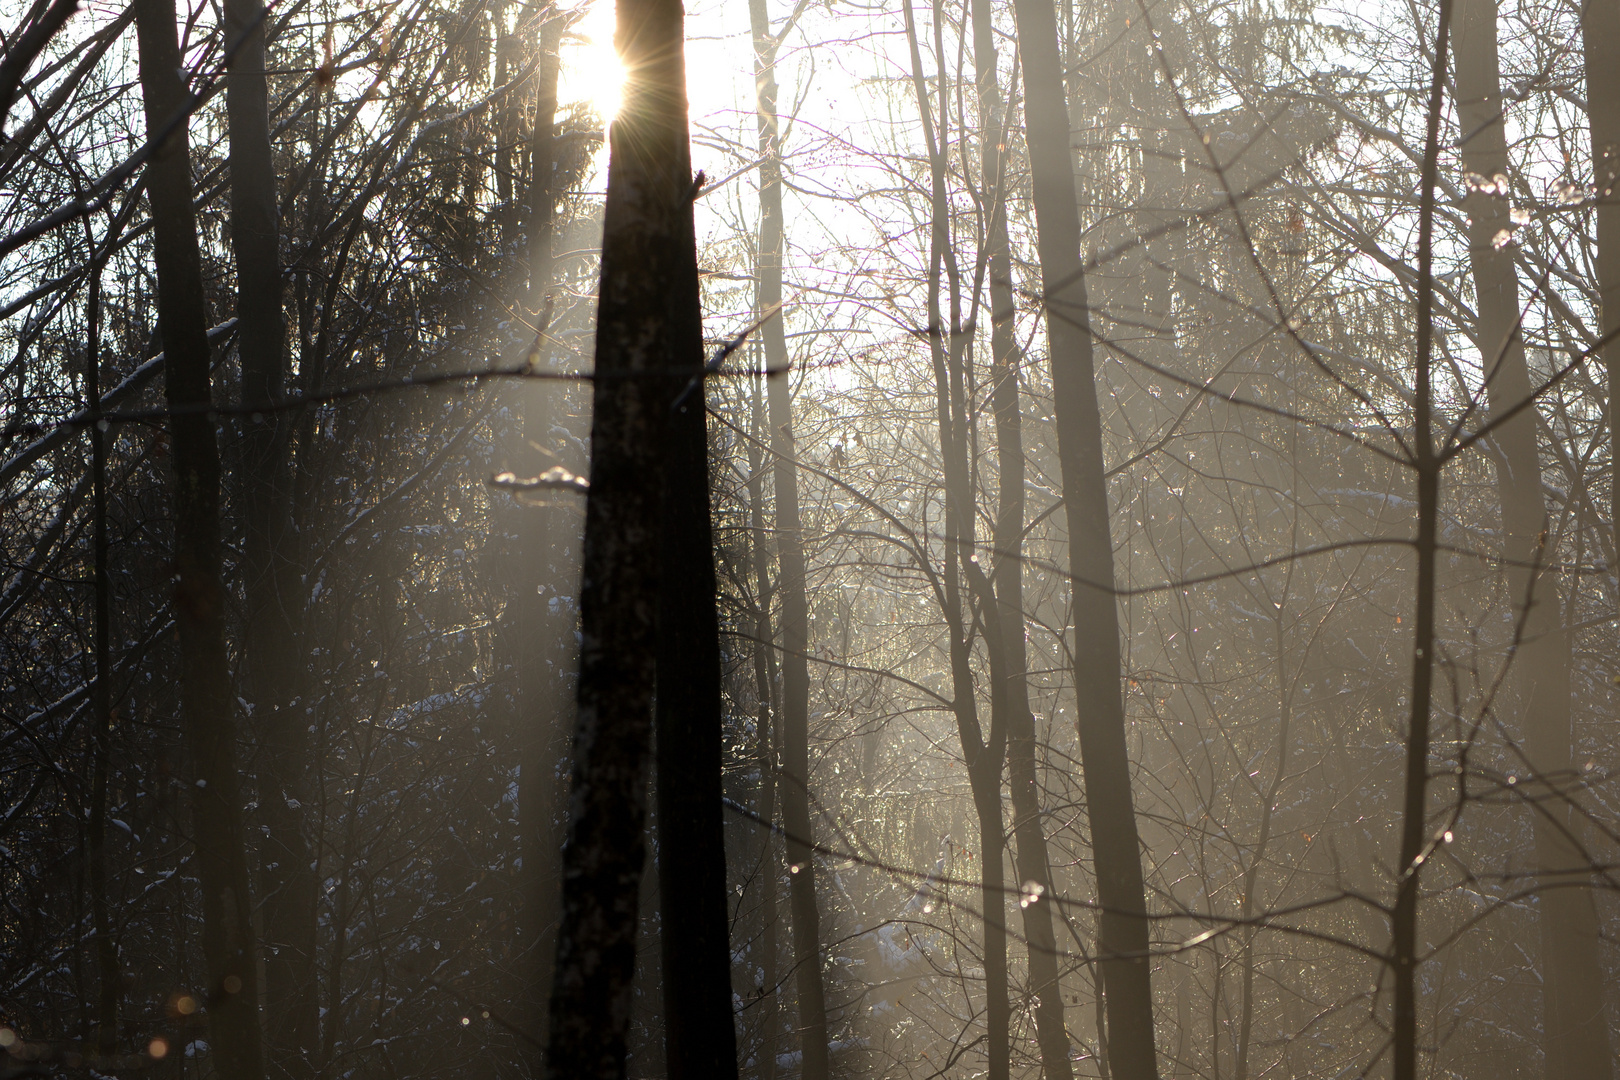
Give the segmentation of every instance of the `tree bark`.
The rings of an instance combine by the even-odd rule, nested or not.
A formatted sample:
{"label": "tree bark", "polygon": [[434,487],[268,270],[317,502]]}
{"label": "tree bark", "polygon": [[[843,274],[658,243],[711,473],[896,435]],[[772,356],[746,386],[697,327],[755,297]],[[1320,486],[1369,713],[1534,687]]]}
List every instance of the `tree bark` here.
{"label": "tree bark", "polygon": [[246,419],[241,486],[244,507],[243,572],[247,606],[243,640],[248,686],[260,732],[261,750],[257,763],[260,815],[267,829],[258,871],[262,887],[267,1063],[275,1074],[296,1080],[313,1075],[319,1028],[316,982],[316,910],[318,886],[304,827],[309,787],[310,748],[301,701],[302,670],[297,629],[300,592],[293,584],[290,434],[287,415],[275,408],[284,395],[287,363],[278,215],[277,178],[269,133],[263,0],[227,0],[224,9],[227,43],[233,47],[226,88],[231,184],[231,240],[236,262],[238,335],[243,404],[267,406]]}
{"label": "tree bark", "polygon": [[183,726],[195,771],[191,792],[192,827],[203,896],[203,944],[208,981],[204,991],[212,1049],[219,1074],[245,1080],[264,1077],[250,893],[235,750],[236,734],[226,648],[219,523],[220,464],[213,418],[209,415],[210,369],[206,306],[193,204],[186,116],[192,97],[183,82],[173,0],[137,0],[137,31],[146,123],[149,139],[173,130],[152,155],[145,186],[152,215],[159,315],[166,356],[166,394],[175,481],[174,606],[181,656],[180,678]]}
{"label": "tree bark", "polygon": [[[790,898],[803,1080],[826,1080],[829,1068],[827,1019],[822,975],[808,783],[808,607],[786,344],[782,316],[774,313],[759,330],[768,371],[767,396],[771,430],[782,627],[782,740],[781,795],[790,877]],[[761,316],[778,310],[782,302],[783,221],[781,154],[774,73],[777,42],[771,33],[765,0],[749,0],[755,59],[758,128],[761,152],[757,305]]]}
{"label": "tree bark", "polygon": [[1030,158],[1065,510],[1068,528],[1075,635],[1077,721],[1100,907],[1098,945],[1107,1001],[1107,1036],[1112,1074],[1120,1080],[1151,1080],[1157,1076],[1144,889],[1133,803],[1120,682],[1121,654],[1100,427],[1064,91],[1054,10],[1046,0],[1015,0],[1019,55],[1026,85],[1026,136]]}
{"label": "tree bark", "polygon": [[[1563,599],[1556,575],[1536,569],[1553,558],[1546,545],[1547,514],[1536,434],[1536,411],[1532,406],[1503,421],[1493,433],[1509,593],[1515,604],[1522,633],[1512,673],[1527,751],[1541,786],[1551,797],[1533,806],[1536,853],[1542,889],[1538,904],[1543,962],[1543,1045],[1548,1076],[1608,1080],[1613,1074],[1597,920],[1590,888],[1591,864],[1575,839],[1567,792],[1572,760],[1569,654],[1563,627]],[[1476,291],[1477,339],[1485,367],[1490,419],[1522,404],[1533,394],[1520,324],[1521,301],[1511,247],[1497,242],[1504,231],[1511,234],[1510,193],[1476,182],[1466,197],[1470,258]],[[1456,16],[1455,67],[1464,169],[1486,178],[1508,175],[1509,166],[1500,82],[1495,0],[1459,0]],[[1589,32],[1598,13],[1588,11],[1583,25]],[[1614,315],[1615,303],[1604,310],[1605,326]],[[1593,130],[1615,124],[1606,116]],[[1600,231],[1599,285],[1603,285]]]}
{"label": "tree bark", "polygon": [[1451,31],[1452,3],[1441,0],[1428,101],[1427,130],[1420,174],[1420,192],[1413,414],[1413,466],[1417,499],[1416,572],[1410,712],[1406,741],[1406,767],[1402,799],[1400,852],[1397,866],[1396,901],[1391,916],[1391,947],[1389,959],[1393,984],[1391,1053],[1393,1080],[1415,1080],[1417,1073],[1417,922],[1420,878],[1428,841],[1426,819],[1435,633],[1437,530],[1441,461],[1434,448],[1432,375],[1434,298],[1433,254],[1434,196],[1439,154],[1439,132]]}
{"label": "tree bark", "polygon": [[[988,214],[986,237],[988,262],[992,364],[991,399],[996,435],[998,505],[993,534],[992,583],[998,613],[1004,668],[999,697],[992,695],[992,709],[1001,704],[1006,718],[992,724],[1006,732],[1015,866],[1020,887],[1033,885],[1042,897],[1052,890],[1036,770],[1034,721],[1029,707],[1022,579],[1025,465],[1017,373],[1022,359],[1016,336],[1005,197],[1003,109],[1011,110],[999,91],[993,24],[989,0],[972,0],[971,12],[980,124],[980,173]],[[1069,1080],[1073,1075],[1057,966],[1056,940],[1050,904],[1037,902],[1022,906],[1030,982],[1035,999],[1035,1021],[1044,1074],[1051,1080]]]}
{"label": "tree bark", "polygon": [[592,461],[583,553],[579,714],[574,743],[570,818],[563,856],[562,918],[551,1002],[546,1075],[553,1078],[624,1077],[640,889],[645,859],[645,826],[657,635],[663,430],[671,407],[671,373],[690,365],[696,291],[691,221],[693,189],[687,142],[682,8],[678,0],[619,0],[617,40],[628,76],[622,111],[611,125],[593,385]]}
{"label": "tree bark", "polygon": [[[669,292],[675,315],[671,358],[678,376],[671,384],[671,404],[663,422],[663,504],[658,633],[656,732],[660,904],[666,1070],[671,1080],[721,1080],[738,1076],[733,1015],[723,810],[723,761],[721,667],[711,515],[706,390],[691,187],[681,213],[678,261],[659,284]],[[684,98],[681,94],[678,175],[690,175]],[[678,55],[681,24],[678,17],[670,38]],[[671,75],[673,85],[684,89],[684,70]]]}

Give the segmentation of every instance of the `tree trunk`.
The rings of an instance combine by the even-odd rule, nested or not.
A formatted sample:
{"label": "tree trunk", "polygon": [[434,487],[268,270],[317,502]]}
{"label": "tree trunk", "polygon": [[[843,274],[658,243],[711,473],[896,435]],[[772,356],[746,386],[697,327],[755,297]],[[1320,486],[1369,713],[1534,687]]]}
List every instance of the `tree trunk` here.
{"label": "tree trunk", "polygon": [[625,1076],[640,885],[643,876],[659,580],[663,430],[670,411],[672,371],[692,368],[696,294],[681,11],[679,0],[619,0],[617,37],[628,78],[622,111],[611,125],[593,385],[592,464],[584,536],[578,724],[574,742],[570,818],[563,856],[562,918],[551,1002],[546,1075],[557,1080]]}
{"label": "tree trunk", "polygon": [[[569,752],[562,676],[572,619],[551,612],[551,604],[563,594],[557,588],[558,511],[544,505],[518,507],[514,522],[517,551],[510,631],[515,665],[514,722],[519,746],[522,870],[519,879],[519,932],[527,1025],[542,1046],[547,1036],[547,1002],[553,979],[560,890],[558,875],[563,833],[558,768]],[[553,282],[553,217],[556,200],[552,184],[560,32],[563,20],[552,10],[542,24],[529,188],[524,193],[521,242],[527,271],[521,303],[535,323],[535,351],[529,361],[539,370],[549,369],[550,351],[546,336],[552,309],[546,299]],[[521,476],[537,475],[549,466],[541,449],[554,445],[552,409],[559,388],[545,379],[518,383],[523,431],[512,456]]]}
{"label": "tree trunk", "polygon": [[274,1074],[296,1079],[311,1076],[319,1032],[315,966],[317,882],[303,828],[309,788],[310,745],[299,691],[303,674],[295,618],[301,595],[291,571],[291,469],[288,415],[274,409],[283,396],[287,366],[278,219],[277,176],[269,137],[264,10],[261,0],[228,0],[224,8],[227,39],[237,44],[228,71],[226,88],[231,179],[231,239],[237,267],[238,344],[244,405],[266,405],[266,411],[246,418],[241,487],[244,507],[243,572],[247,605],[244,633],[245,668],[263,748],[257,762],[260,815],[267,829],[258,871],[262,888],[267,1062]]}
{"label": "tree trunk", "polygon": [[[675,314],[672,362],[681,377],[672,384],[672,404],[663,422],[663,506],[658,631],[656,734],[662,961],[666,1070],[671,1080],[723,1080],[737,1077],[732,995],[723,811],[723,763],[721,666],[711,514],[702,327],[690,187],[682,215],[679,262],[659,283],[670,293]],[[684,104],[681,100],[680,175],[690,176]],[[679,53],[680,21],[669,36]]]}
{"label": "tree trunk", "polygon": [[204,993],[216,1070],[225,1077],[256,1080],[264,1077],[250,893],[235,750],[234,710],[226,651],[219,523],[220,464],[213,418],[209,415],[210,369],[206,306],[192,196],[186,113],[192,101],[184,84],[173,0],[138,0],[137,30],[146,123],[149,139],[174,129],[151,156],[145,185],[151,210],[159,315],[166,356],[166,394],[175,481],[174,606],[181,656],[180,682],[183,726],[196,773],[190,791],[196,859],[203,895],[203,944],[208,980]]}
{"label": "tree trunk", "polygon": [[524,264],[528,272],[528,308],[531,315],[541,311],[552,277],[552,224],[555,204],[554,177],[556,162],[555,135],[561,39],[566,19],[549,4],[540,29],[541,58],[538,72],[535,127],[532,133],[530,184],[526,196],[526,216],[522,239]]}
{"label": "tree trunk", "polygon": [[[790,877],[790,898],[803,1080],[827,1080],[829,1066],[827,1021],[822,977],[808,782],[808,605],[792,424],[788,357],[782,316],[774,315],[759,330],[768,371],[767,390],[774,471],[775,510],[782,603],[782,742],[781,795]],[[757,303],[761,315],[775,311],[782,303],[783,220],[781,161],[774,70],[777,42],[771,34],[765,0],[750,0],[749,7],[754,47],[760,148],[760,210]]]}
{"label": "tree trunk", "polygon": [[[748,491],[756,607],[754,662],[758,702],[756,737],[760,785],[756,810],[761,820],[770,823],[775,821],[777,759],[773,730],[775,667],[772,650],[773,636],[770,614],[772,592],[764,514],[762,442],[768,427],[759,377],[752,381],[753,438],[748,443],[749,480]],[[762,837],[761,878],[763,892],[761,946],[761,1043],[758,1057],[759,1080],[775,1080],[779,1012],[776,989],[777,976],[778,928],[777,890],[780,868],[774,830],[766,830]]]}
{"label": "tree trunk", "polygon": [[[953,708],[979,827],[987,1076],[991,1080],[1006,1080],[1010,1071],[1010,1029],[1005,908],[1005,831],[1002,817],[1001,780],[1005,757],[1004,710],[992,708],[989,736],[981,729],[971,664],[972,637],[961,594],[962,573],[975,571],[974,505],[968,477],[966,404],[963,349],[968,337],[961,333],[960,282],[950,245],[949,213],[943,145],[948,141],[948,90],[943,64],[937,72],[940,113],[937,137],[911,4],[907,0],[903,10],[915,95],[930,167],[930,244],[927,286],[928,342],[935,381],[939,438],[945,483],[944,564],[939,595],[949,639]],[[949,277],[950,309],[948,328],[941,308],[942,273]],[[943,57],[940,14],[935,9],[936,58]],[[992,684],[999,688],[1002,673],[993,659]],[[987,620],[995,617],[992,597],[982,613]]]}
{"label": "tree trunk", "polygon": [[[1615,62],[1620,56],[1620,0],[1583,0],[1581,21],[1588,115],[1593,158],[1596,235],[1596,268],[1602,336],[1620,335],[1620,208],[1615,205],[1615,191],[1620,185],[1620,68]],[[1620,342],[1610,341],[1601,351],[1609,389],[1607,415],[1612,448],[1617,443],[1614,433],[1620,430]],[[1620,484],[1611,485],[1611,529],[1620,530]]]}
{"label": "tree trunk", "polygon": [[[992,694],[992,708],[1001,703],[1006,717],[991,724],[1006,731],[1017,877],[1021,886],[1033,885],[1043,897],[1052,891],[1036,770],[1034,720],[1029,707],[1022,580],[1025,466],[1017,375],[1021,357],[1015,334],[1016,309],[1012,291],[1003,158],[1003,110],[1011,107],[1000,95],[990,0],[973,0],[971,13],[981,133],[980,175],[989,216],[986,231],[989,283],[992,362],[991,398],[996,434],[998,505],[993,535],[992,580],[999,617],[1004,669],[999,698]],[[1035,1021],[1044,1072],[1048,1080],[1069,1080],[1073,1075],[1057,966],[1055,934],[1050,904],[1036,902],[1022,906],[1030,982],[1035,996]]]}
{"label": "tree trunk", "polygon": [[[1562,624],[1563,600],[1556,575],[1534,569],[1555,558],[1546,546],[1547,517],[1536,431],[1536,410],[1531,407],[1506,420],[1493,432],[1509,594],[1516,606],[1523,633],[1512,672],[1526,748],[1541,783],[1552,797],[1533,808],[1536,851],[1543,890],[1539,898],[1543,972],[1543,1043],[1548,1077],[1608,1080],[1613,1074],[1596,915],[1590,890],[1590,863],[1574,839],[1570,804],[1558,790],[1568,790],[1572,758],[1569,653]],[[1521,301],[1511,248],[1496,242],[1503,231],[1512,232],[1509,194],[1474,184],[1465,201],[1478,317],[1477,340],[1486,370],[1487,416],[1493,418],[1526,401],[1533,393],[1519,321]],[[1460,0],[1456,14],[1455,67],[1464,169],[1488,178],[1509,174],[1499,68],[1494,0]],[[1616,305],[1607,305],[1606,326]]]}
{"label": "tree trunk", "polygon": [[1416,571],[1410,713],[1407,733],[1395,904],[1391,914],[1391,947],[1389,957],[1393,984],[1391,1051],[1393,1080],[1417,1080],[1417,923],[1420,877],[1428,840],[1426,817],[1434,657],[1438,504],[1441,461],[1434,448],[1432,378],[1434,299],[1433,252],[1435,186],[1438,168],[1439,135],[1453,4],[1441,0],[1428,101],[1427,130],[1420,174],[1420,190],[1413,416],[1413,466],[1417,500]]}
{"label": "tree trunk", "polygon": [[1133,804],[1120,682],[1121,654],[1100,426],[1065,101],[1054,10],[1046,0],[1014,0],[1020,59],[1026,85],[1026,137],[1030,155],[1065,511],[1068,526],[1075,633],[1077,722],[1100,906],[1098,945],[1107,1001],[1107,1037],[1112,1074],[1120,1080],[1151,1080],[1157,1076],[1143,876]]}
{"label": "tree trunk", "polygon": [[111,761],[111,732],[113,705],[110,638],[111,596],[107,510],[107,467],[108,433],[102,429],[100,380],[101,264],[92,251],[91,277],[87,309],[86,399],[91,447],[94,583],[94,669],[92,695],[95,743],[88,841],[93,933],[97,970],[97,1008],[95,1026],[95,1054],[106,1063],[117,1051],[117,1024],[122,995],[120,961],[109,908],[108,870],[105,843]]}

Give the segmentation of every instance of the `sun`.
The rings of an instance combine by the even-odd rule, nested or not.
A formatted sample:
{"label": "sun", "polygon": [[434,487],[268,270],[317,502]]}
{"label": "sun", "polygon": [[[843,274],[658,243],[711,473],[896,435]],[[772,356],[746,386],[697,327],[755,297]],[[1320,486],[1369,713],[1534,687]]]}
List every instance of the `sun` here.
{"label": "sun", "polygon": [[614,46],[615,8],[614,0],[590,0],[587,10],[574,29],[579,44],[566,61],[562,73],[565,93],[574,99],[588,102],[605,123],[612,121],[621,107],[625,80],[625,69]]}

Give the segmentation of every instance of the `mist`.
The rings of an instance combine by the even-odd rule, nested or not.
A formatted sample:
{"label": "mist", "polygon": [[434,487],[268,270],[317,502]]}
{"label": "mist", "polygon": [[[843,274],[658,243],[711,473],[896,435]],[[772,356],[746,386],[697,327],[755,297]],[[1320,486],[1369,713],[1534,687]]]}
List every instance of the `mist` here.
{"label": "mist", "polygon": [[1620,334],[1620,2],[1315,4],[1294,0],[893,0],[434,0],[37,3],[0,5],[0,1076],[352,1080],[459,1077],[865,1080],[1613,1080],[1619,821],[1615,335]]}

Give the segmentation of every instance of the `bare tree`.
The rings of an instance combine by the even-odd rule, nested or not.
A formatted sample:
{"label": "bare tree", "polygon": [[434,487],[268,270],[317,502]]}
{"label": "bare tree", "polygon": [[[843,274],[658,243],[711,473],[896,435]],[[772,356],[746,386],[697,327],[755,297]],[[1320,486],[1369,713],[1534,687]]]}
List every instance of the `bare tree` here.
{"label": "bare tree", "polygon": [[1148,957],[1148,928],[1120,688],[1121,667],[1108,506],[1092,357],[1091,327],[1082,265],[1073,172],[1068,153],[1067,113],[1054,12],[1039,0],[1019,0],[1014,7],[1018,24],[1020,61],[1026,84],[1025,107],[1045,313],[1064,496],[1074,611],[1077,717],[1100,911],[1098,944],[1107,1000],[1109,1060],[1113,1074],[1123,1080],[1148,1080],[1157,1075]]}
{"label": "bare tree", "polygon": [[226,648],[219,514],[220,462],[211,408],[208,326],[191,186],[188,122],[193,100],[185,84],[172,0],[141,0],[136,17],[147,133],[155,147],[147,172],[146,189],[152,212],[159,318],[166,354],[165,386],[174,473],[175,541],[174,612],[180,637],[182,717],[195,775],[191,785],[192,826],[203,893],[203,945],[208,967],[205,1006],[223,1072],[249,1080],[265,1076],[259,1022],[257,962],[236,750],[236,729]]}

